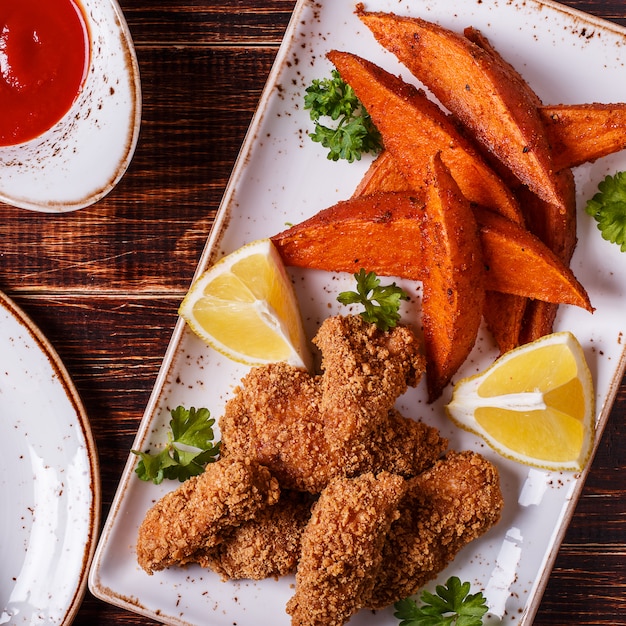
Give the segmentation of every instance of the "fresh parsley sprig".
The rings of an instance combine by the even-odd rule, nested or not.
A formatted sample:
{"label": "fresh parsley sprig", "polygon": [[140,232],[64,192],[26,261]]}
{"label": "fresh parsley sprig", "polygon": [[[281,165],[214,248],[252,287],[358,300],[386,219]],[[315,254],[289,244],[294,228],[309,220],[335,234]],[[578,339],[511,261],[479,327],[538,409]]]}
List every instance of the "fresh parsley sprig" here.
{"label": "fresh parsley sprig", "polygon": [[380,286],[380,281],[374,272],[367,272],[362,268],[354,276],[357,282],[356,291],[347,291],[339,294],[337,300],[343,305],[358,304],[363,305],[365,310],[359,314],[368,322],[376,324],[380,330],[385,331],[396,326],[400,318],[399,309],[401,300],[408,300],[409,298],[402,288],[393,283],[385,286]]}
{"label": "fresh parsley sprig", "polygon": [[[334,161],[345,159],[351,162],[361,159],[362,153],[378,153],[382,148],[381,136],[353,90],[341,77],[337,70],[332,70],[331,78],[314,79],[309,87],[305,89],[304,107],[310,111],[310,118],[315,124],[315,131],[308,136],[329,150],[327,158]],[[329,118],[333,123],[329,125],[322,124],[319,118]]]}
{"label": "fresh parsley sprig", "polygon": [[618,172],[613,176],[609,175],[597,185],[599,190],[588,202],[584,210],[598,222],[597,226],[605,240],[619,245],[622,252],[626,252],[626,172]]}
{"label": "fresh parsley sprig", "polygon": [[170,430],[167,434],[168,440],[164,448],[157,454],[132,450],[140,459],[135,471],[141,480],[151,481],[155,484],[159,484],[165,479],[178,479],[181,483],[193,476],[203,473],[206,465],[211,462],[215,461],[219,453],[220,442],[213,443],[215,419],[211,418],[208,409],[204,408],[197,409],[193,407],[188,410],[181,406],[171,411]]}
{"label": "fresh parsley sprig", "polygon": [[483,622],[482,618],[488,610],[485,597],[481,592],[469,594],[471,586],[469,582],[462,583],[458,577],[454,576],[449,578],[445,585],[436,585],[436,595],[424,590],[420,598],[423,605],[418,607],[417,603],[409,598],[396,602],[394,616],[401,621],[399,626],[482,626]]}

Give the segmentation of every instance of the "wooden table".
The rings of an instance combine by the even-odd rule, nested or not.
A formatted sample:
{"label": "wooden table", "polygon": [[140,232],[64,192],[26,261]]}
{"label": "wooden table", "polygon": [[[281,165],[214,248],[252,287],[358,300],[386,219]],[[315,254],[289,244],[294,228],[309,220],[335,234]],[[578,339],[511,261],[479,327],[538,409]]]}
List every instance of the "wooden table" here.
{"label": "wooden table", "polygon": [[[51,341],[67,367],[83,399],[99,449],[104,517],[107,512],[176,320],[176,309],[190,282],[235,159],[293,8],[294,0],[175,0],[120,0],[135,42],[143,83],[143,127],[133,164],[117,188],[95,206],[70,214],[45,215],[3,206],[0,222],[0,288],[22,306]],[[626,624],[626,454],[626,384],[624,380],[575,515],[563,543],[535,623],[540,625],[589,624]],[[74,623],[83,626],[154,623],[98,601],[88,593]],[[626,5],[620,0],[570,0],[564,3],[626,26]]]}

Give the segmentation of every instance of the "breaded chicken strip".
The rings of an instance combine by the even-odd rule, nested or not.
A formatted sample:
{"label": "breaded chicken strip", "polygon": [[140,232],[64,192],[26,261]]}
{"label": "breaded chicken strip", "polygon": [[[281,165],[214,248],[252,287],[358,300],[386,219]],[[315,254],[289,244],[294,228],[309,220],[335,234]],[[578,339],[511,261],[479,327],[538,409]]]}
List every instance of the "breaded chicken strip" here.
{"label": "breaded chicken strip", "polygon": [[499,521],[503,505],[497,469],[479,454],[469,452],[451,452],[427,471],[409,481],[407,493],[400,505],[400,513],[396,522],[392,525],[383,549],[383,563],[379,571],[373,591],[362,604],[368,608],[381,609],[413,594],[446,567],[462,547],[485,532]]}
{"label": "breaded chicken strip", "polygon": [[283,488],[317,492],[329,481],[333,473],[334,463],[322,464],[320,458],[328,456],[329,452],[324,432],[325,426],[319,406],[321,393],[315,379],[306,372],[284,363],[277,363],[254,368],[244,377],[233,398],[227,402],[223,416],[219,420],[221,435],[221,445],[220,452],[223,458],[251,458],[268,467]]}
{"label": "breaded chicken strip", "polygon": [[351,479],[340,478],[333,481],[325,488],[313,509],[311,518],[305,529],[302,539],[302,551],[296,574],[296,592],[287,605],[287,611],[292,617],[292,626],[341,626],[363,605],[364,599],[370,596],[376,576],[382,561],[382,549],[388,529],[398,515],[398,506],[405,492],[406,480],[385,471],[376,476],[370,472]]}
{"label": "breaded chicken strip", "polygon": [[137,545],[137,558],[141,567],[149,574],[175,564],[185,564],[197,552],[219,543],[224,530],[251,518],[260,510],[277,502],[280,495],[280,488],[276,479],[272,477],[268,469],[248,460],[222,459],[209,465],[203,474],[191,478],[175,490],[162,497],[148,512],[139,529]]}
{"label": "breaded chicken strip", "polygon": [[420,341],[408,327],[398,326],[384,333],[358,315],[328,317],[320,327],[313,341],[322,353],[321,409],[333,423],[335,438],[339,442],[347,440],[371,428],[374,419],[385,416],[408,387],[416,385],[425,369],[425,359],[420,351]]}
{"label": "breaded chicken strip", "polygon": [[[314,341],[322,350],[322,375],[314,377],[282,362],[252,369],[236,390],[220,420],[222,439],[221,455],[253,459],[267,466],[283,487],[318,493],[335,477],[356,475],[377,468],[386,469],[384,452],[389,441],[395,441],[389,453],[400,461],[398,452],[402,437],[411,434],[405,443],[413,469],[401,472],[405,475],[414,475],[432,464],[441,454],[447,444],[432,427],[401,424],[397,415],[389,416],[395,401],[411,385],[416,384],[423,371],[424,361],[418,350],[418,340],[408,328],[398,327],[384,333],[358,316],[328,318],[322,325]],[[402,464],[408,468],[409,462],[402,458]]]}
{"label": "breaded chicken strip", "polygon": [[414,477],[432,465],[446,450],[448,441],[440,435],[438,430],[418,421],[402,416],[397,410],[392,409],[385,419],[381,420],[379,427],[372,437],[370,443],[372,454],[372,462],[371,469],[375,472],[385,470],[409,478]]}
{"label": "breaded chicken strip", "polygon": [[304,492],[282,491],[279,502],[258,512],[253,519],[244,522],[226,532],[221,541],[217,546],[195,555],[193,559],[203,567],[207,567],[220,574],[223,580],[232,579],[248,579],[259,580],[271,577],[275,578],[295,572],[300,553],[302,533],[310,517],[314,498]]}

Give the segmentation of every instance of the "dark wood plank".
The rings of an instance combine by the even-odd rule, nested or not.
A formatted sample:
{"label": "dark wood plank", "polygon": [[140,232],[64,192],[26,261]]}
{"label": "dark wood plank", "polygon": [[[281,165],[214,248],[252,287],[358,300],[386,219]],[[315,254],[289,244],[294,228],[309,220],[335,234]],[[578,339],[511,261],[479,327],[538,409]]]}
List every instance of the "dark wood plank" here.
{"label": "dark wood plank", "polygon": [[148,3],[143,0],[123,0],[121,4],[137,47],[155,42],[161,45],[176,45],[182,43],[194,43],[202,45],[243,44],[250,46],[273,44],[281,40],[295,4],[294,0],[253,1],[223,0],[219,2],[193,1],[152,2]]}

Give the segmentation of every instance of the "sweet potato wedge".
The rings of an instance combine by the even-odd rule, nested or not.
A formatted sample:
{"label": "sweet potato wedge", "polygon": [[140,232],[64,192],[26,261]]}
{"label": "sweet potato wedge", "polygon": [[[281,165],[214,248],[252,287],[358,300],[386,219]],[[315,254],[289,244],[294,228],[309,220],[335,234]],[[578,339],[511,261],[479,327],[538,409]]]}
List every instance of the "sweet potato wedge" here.
{"label": "sweet potato wedge", "polygon": [[[392,276],[422,281],[428,270],[423,251],[423,235],[426,198],[424,192],[417,194],[410,192],[381,192],[339,202],[271,238],[286,265],[330,271],[356,272],[362,267],[381,276]],[[587,293],[571,272],[540,240],[518,225],[488,210],[474,207],[473,211],[479,230],[480,245],[484,259],[485,287],[489,290],[557,303],[565,303],[592,310]]]}
{"label": "sweet potato wedge", "polygon": [[498,347],[501,355],[519,346],[525,318],[526,310],[530,302],[527,297],[519,296],[487,289],[486,294],[483,314],[486,324]]}
{"label": "sweet potato wedge", "polygon": [[491,43],[489,39],[479,30],[470,26],[464,29],[463,36],[489,54],[493,61],[499,65],[506,73],[508,79],[517,83],[517,88],[525,91],[524,99],[527,103],[536,108],[540,108],[542,104],[541,100],[536,93],[532,90],[527,82],[515,67],[505,59]]}
{"label": "sweet potato wedge", "polygon": [[526,297],[487,290],[483,313],[485,321],[499,349],[502,354],[520,345],[520,337],[522,330],[524,317],[528,303]]}
{"label": "sweet potato wedge", "polygon": [[411,185],[410,185],[400,171],[391,152],[387,150],[383,150],[372,162],[365,174],[357,186],[352,196],[355,197],[383,192],[389,192],[412,191]]}
{"label": "sweet potato wedge", "polygon": [[535,102],[546,133],[548,142],[552,150],[552,162],[555,171],[571,168],[621,150],[626,149],[626,103],[596,103],[544,105],[515,68],[502,58],[486,37],[479,30],[469,27],[464,30],[464,36],[486,51],[503,66],[507,68],[510,77],[518,82],[520,88],[526,90],[526,97]]}
{"label": "sweet potato wedge", "polygon": [[[556,172],[583,164],[622,150],[626,149],[626,103],[607,104],[543,105],[538,108],[552,149],[552,158]],[[355,195],[371,193],[378,190],[385,191],[408,189],[410,185],[399,175],[390,151],[383,151],[373,162],[357,188]]]}
{"label": "sweet potato wedge", "polygon": [[432,158],[430,168],[431,176],[426,192],[425,216],[422,239],[422,246],[427,272],[423,279],[422,322],[427,365],[426,370],[429,401],[435,401],[474,347],[481,321],[485,295],[483,261],[478,228],[470,205],[438,153]]}
{"label": "sweet potato wedge", "polygon": [[[525,297],[491,291],[487,286],[483,315],[487,325],[502,354],[518,346],[527,302]],[[353,197],[363,194],[374,193],[381,191],[409,191],[411,187],[399,171],[393,156],[389,151],[385,149],[371,165],[354,192]],[[522,222],[521,215],[515,217],[517,221]]]}
{"label": "sweet potato wedge", "polygon": [[573,172],[569,169],[564,169],[554,176],[559,185],[559,192],[562,198],[561,204],[557,205],[546,203],[526,188],[522,187],[515,190],[521,204],[524,208],[527,228],[537,236],[564,262],[569,264],[577,243],[576,226],[577,221],[576,210],[576,190]]}
{"label": "sweet potato wedge", "polygon": [[[522,186],[518,188],[517,195],[524,210],[524,218],[529,229],[540,237],[565,264],[569,265],[576,243],[576,213],[575,186],[572,172],[562,161],[559,165],[555,164],[554,138],[546,127],[540,99],[515,68],[506,61],[479,30],[469,27],[464,30],[465,37],[487,52],[495,62],[507,71],[512,80],[516,82],[520,91],[524,93],[528,103],[534,103],[541,118],[547,140],[552,151],[553,170],[551,174],[557,201],[551,201],[527,187]],[[523,343],[531,341],[551,332],[558,308],[555,304],[537,301],[527,303],[518,342]]]}
{"label": "sweet potato wedge", "polygon": [[552,150],[554,167],[558,170],[574,167],[595,160],[626,148],[626,103],[605,104],[592,103],[569,105],[565,104],[543,106],[539,110]]}
{"label": "sweet potato wedge", "polygon": [[422,188],[427,175],[426,165],[435,153],[440,152],[442,159],[464,196],[471,202],[479,204],[514,219],[520,216],[520,209],[511,191],[485,162],[471,143],[463,137],[452,122],[435,103],[428,99],[422,91],[394,76],[373,63],[354,54],[333,50],[328,53],[328,57],[344,79],[353,89],[367,110],[382,136],[385,147],[393,154],[399,169],[413,190]]}
{"label": "sweet potato wedge", "polygon": [[[479,229],[486,274],[486,284],[489,289],[507,294],[513,294],[552,303],[565,303],[581,307],[589,311],[593,311],[587,292],[575,277],[570,267],[565,263],[536,237],[518,225],[490,211],[475,206],[474,213]],[[491,278],[490,274],[495,270],[497,275]]]}
{"label": "sweet potato wedge", "polygon": [[557,203],[559,198],[553,185],[551,152],[537,107],[536,98],[520,83],[519,74],[510,72],[510,66],[467,37],[420,18],[400,16],[384,12],[366,12],[361,8],[357,13],[362,22],[369,28],[379,43],[394,54],[472,133],[488,152],[493,153],[524,184],[528,186],[546,202]]}
{"label": "sweet potato wedge", "polygon": [[341,201],[330,207],[320,211],[312,217],[275,235],[271,239],[286,265],[328,271],[358,272],[362,267],[381,276],[396,276],[418,281],[424,280],[425,264],[422,249],[422,227],[425,203],[424,191],[418,194],[408,193],[382,192]]}
{"label": "sweet potato wedge", "polygon": [[[544,202],[525,188],[520,188],[517,192],[524,206],[528,228],[544,242],[565,265],[569,266],[577,242],[576,235],[576,192],[574,176],[570,169],[562,169],[556,175],[562,200],[561,205],[557,206]],[[520,343],[527,343],[552,332],[558,305],[535,301],[527,305],[520,335]]]}

